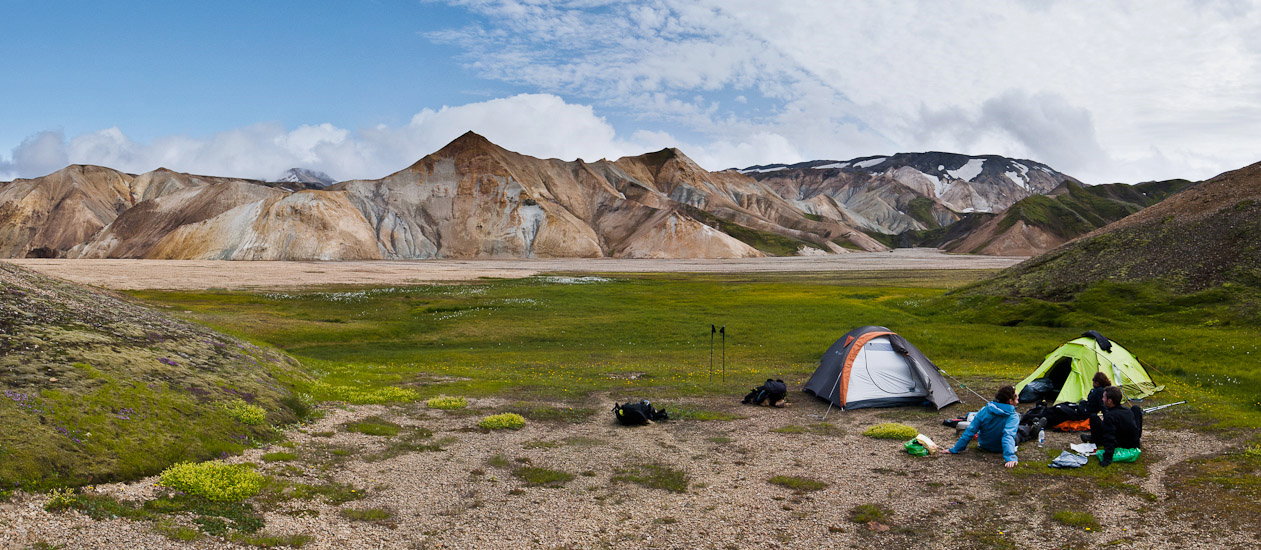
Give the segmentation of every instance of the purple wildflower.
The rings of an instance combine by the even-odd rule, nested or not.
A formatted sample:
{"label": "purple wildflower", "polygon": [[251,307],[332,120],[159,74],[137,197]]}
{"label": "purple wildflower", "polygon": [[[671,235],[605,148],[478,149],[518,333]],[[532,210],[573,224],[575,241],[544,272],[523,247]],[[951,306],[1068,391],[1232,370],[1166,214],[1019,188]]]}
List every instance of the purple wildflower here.
{"label": "purple wildflower", "polygon": [[163,357],[158,360],[162,363],[169,366],[179,366],[179,363],[167,357]]}

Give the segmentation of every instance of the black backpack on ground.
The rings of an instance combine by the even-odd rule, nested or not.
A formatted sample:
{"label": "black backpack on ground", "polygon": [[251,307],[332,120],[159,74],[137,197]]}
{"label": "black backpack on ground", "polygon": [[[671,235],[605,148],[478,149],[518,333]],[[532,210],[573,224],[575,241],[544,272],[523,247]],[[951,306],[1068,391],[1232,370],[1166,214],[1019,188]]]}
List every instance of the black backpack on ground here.
{"label": "black backpack on ground", "polygon": [[759,405],[768,400],[773,404],[784,399],[787,393],[787,386],[782,380],[768,379],[763,385],[753,389],[742,401],[742,403]]}
{"label": "black backpack on ground", "polygon": [[619,424],[628,426],[641,425],[647,424],[651,421],[660,421],[669,419],[668,414],[664,409],[656,409],[646,400],[642,400],[637,403],[630,402],[623,404],[615,404],[613,411],[615,418]]}

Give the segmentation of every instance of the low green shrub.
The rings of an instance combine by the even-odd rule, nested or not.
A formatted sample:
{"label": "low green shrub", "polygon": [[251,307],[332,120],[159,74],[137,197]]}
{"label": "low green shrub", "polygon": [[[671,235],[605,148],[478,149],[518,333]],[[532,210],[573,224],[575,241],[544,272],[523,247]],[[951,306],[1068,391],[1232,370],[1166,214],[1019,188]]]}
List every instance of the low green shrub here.
{"label": "low green shrub", "polygon": [[574,475],[566,472],[538,467],[519,467],[513,471],[513,475],[524,482],[529,486],[560,487],[574,478]]}
{"label": "low green shrub", "polygon": [[273,462],[292,461],[297,459],[296,453],[285,451],[280,451],[276,452],[266,453],[261,455],[261,459],[266,462]]}
{"label": "low green shrub", "polygon": [[350,432],[361,433],[367,435],[391,437],[397,435],[400,431],[402,426],[396,423],[388,421],[378,416],[371,416],[355,422],[351,422],[343,425],[343,429]]}
{"label": "low green shrub", "polygon": [[525,418],[518,414],[514,413],[504,413],[485,417],[479,421],[478,426],[484,429],[491,430],[510,429],[515,430],[524,427],[525,423]]}
{"label": "low green shrub", "polygon": [[314,537],[304,534],[282,535],[278,535],[263,533],[253,533],[251,534],[236,534],[230,537],[231,540],[240,544],[263,548],[275,548],[282,547],[299,548],[312,541]]}
{"label": "low green shrub", "polygon": [[808,478],[792,476],[776,475],[767,480],[769,483],[785,487],[800,492],[808,492],[822,490],[829,485],[824,482]]}
{"label": "low green shrub", "polygon": [[447,410],[453,410],[467,408],[468,402],[466,398],[462,397],[439,396],[427,400],[426,404],[428,408]]}
{"label": "low green shrub", "polygon": [[886,524],[890,523],[893,513],[890,509],[882,505],[876,504],[862,504],[851,509],[849,516],[851,521],[858,523],[865,524],[873,521]]}
{"label": "low green shrub", "polygon": [[390,510],[383,508],[369,508],[363,509],[345,508],[340,510],[340,515],[344,518],[354,521],[377,522],[386,522],[394,518],[395,514]]}
{"label": "low green shrub", "polygon": [[73,489],[54,489],[50,494],[50,498],[44,509],[50,512],[56,512],[68,510],[76,510],[96,520],[104,520],[117,518],[140,519],[147,519],[150,515],[148,511],[141,508],[137,503],[128,501],[121,501],[109,495],[93,494],[78,494]]}
{"label": "low green shrub", "polygon": [[169,467],[161,473],[158,485],[176,490],[217,502],[234,502],[244,500],[257,494],[264,484],[266,477],[255,471],[251,465],[241,464],[226,464],[219,461],[210,461],[199,463],[179,463]]}
{"label": "low green shrub", "polygon": [[195,528],[176,524],[168,520],[164,520],[154,525],[153,530],[173,541],[188,542],[199,540],[205,536]]}
{"label": "low green shrub", "polygon": [[919,431],[914,427],[899,423],[884,423],[868,427],[863,433],[864,436],[880,439],[885,439],[908,440],[917,436]]}
{"label": "low green shrub", "polygon": [[644,465],[637,465],[629,468],[616,470],[610,481],[634,483],[646,487],[680,493],[686,492],[690,481],[689,476],[683,471],[674,469],[662,464],[648,464]]}
{"label": "low green shrub", "polygon": [[256,426],[263,425],[266,421],[266,411],[262,407],[250,404],[241,399],[235,399],[230,401],[224,402],[221,406],[231,417],[240,422],[247,425]]}
{"label": "low green shrub", "polygon": [[345,401],[354,404],[381,404],[414,401],[419,398],[419,393],[412,389],[389,386],[378,388],[365,388],[354,386],[333,385],[318,380],[312,386],[312,391],[321,397],[332,400]]}
{"label": "low green shrub", "polygon": [[1251,459],[1261,459],[1261,444],[1254,444],[1245,449],[1243,453],[1244,456]]}
{"label": "low green shrub", "polygon": [[1066,510],[1057,511],[1052,514],[1052,519],[1057,522],[1067,526],[1081,528],[1087,531],[1098,531],[1101,527],[1096,518],[1090,512]]}

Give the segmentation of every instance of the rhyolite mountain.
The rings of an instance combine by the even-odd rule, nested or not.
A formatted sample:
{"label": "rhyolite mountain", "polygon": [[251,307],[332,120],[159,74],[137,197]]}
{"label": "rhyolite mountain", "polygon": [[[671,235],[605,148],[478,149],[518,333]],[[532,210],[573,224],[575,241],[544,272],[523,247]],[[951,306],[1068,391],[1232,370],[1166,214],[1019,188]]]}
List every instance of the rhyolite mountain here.
{"label": "rhyolite mountain", "polygon": [[73,165],[44,177],[0,183],[0,257],[32,257],[270,260],[329,260],[563,257],[705,258],[746,257],[806,251],[884,250],[884,246],[854,227],[855,220],[839,212],[825,218],[805,212],[761,182],[734,171],[706,172],[677,149],[593,162],[540,159],[508,151],[471,132],[403,170],[377,180],[351,180],[315,190],[309,182],[273,182],[183,174],[163,169],[135,176],[100,166]]}
{"label": "rhyolite mountain", "polygon": [[788,165],[782,164],[752,166],[738,171],[767,185],[796,206],[813,215],[852,222],[865,231],[893,235],[908,231],[929,230],[950,225],[971,213],[998,213],[1029,196],[1050,193],[1065,182],[1080,182],[1041,163],[992,155],[976,156],[939,152],[927,152],[856,158],[847,161],[819,160]]}
{"label": "rhyolite mountain", "polygon": [[1099,281],[1141,282],[1154,281],[1175,292],[1192,292],[1232,283],[1254,288],[1261,287],[1261,162],[1189,186],[1153,205],[1089,233],[1048,252],[1005,270],[995,277],[969,288],[967,292],[1052,299],[1065,299]]}

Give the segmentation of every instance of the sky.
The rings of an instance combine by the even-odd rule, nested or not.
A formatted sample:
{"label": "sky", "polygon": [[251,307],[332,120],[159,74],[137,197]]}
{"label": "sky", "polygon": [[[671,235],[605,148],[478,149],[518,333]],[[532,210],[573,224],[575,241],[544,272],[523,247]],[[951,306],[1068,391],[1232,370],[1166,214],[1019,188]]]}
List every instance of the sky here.
{"label": "sky", "polygon": [[1177,178],[1202,179],[1261,160],[1261,2],[1231,0],[1055,1],[645,0],[411,0],[220,2],[0,0],[0,180],[45,175],[71,163],[98,164],[138,174],[161,167],[194,173],[272,179],[292,167],[316,168],[338,179],[377,178],[404,168],[470,129],[509,149],[538,157],[597,160],[677,147],[708,170],[921,151],[993,154],[1036,160],[1089,183],[1130,182]]}

